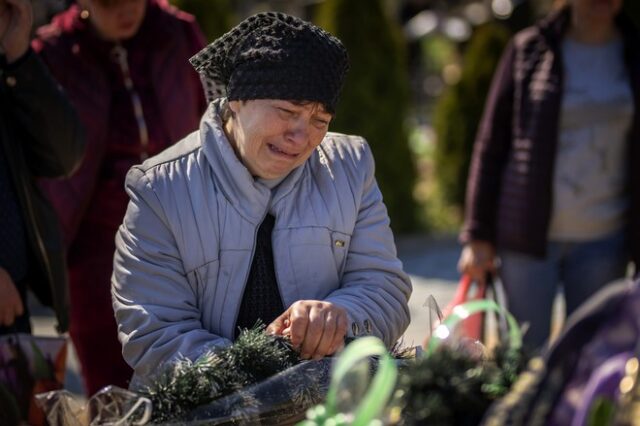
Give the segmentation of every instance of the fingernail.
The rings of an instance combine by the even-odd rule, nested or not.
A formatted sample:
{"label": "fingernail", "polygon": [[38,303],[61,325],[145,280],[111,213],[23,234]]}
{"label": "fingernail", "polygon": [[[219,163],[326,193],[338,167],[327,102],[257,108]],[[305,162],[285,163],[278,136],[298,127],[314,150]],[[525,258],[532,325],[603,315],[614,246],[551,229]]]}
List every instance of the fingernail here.
{"label": "fingernail", "polygon": [[322,359],[324,357],[321,355],[315,355],[313,358],[314,361],[317,361]]}
{"label": "fingernail", "polygon": [[303,359],[309,359],[309,354],[305,353],[303,353],[299,356]]}

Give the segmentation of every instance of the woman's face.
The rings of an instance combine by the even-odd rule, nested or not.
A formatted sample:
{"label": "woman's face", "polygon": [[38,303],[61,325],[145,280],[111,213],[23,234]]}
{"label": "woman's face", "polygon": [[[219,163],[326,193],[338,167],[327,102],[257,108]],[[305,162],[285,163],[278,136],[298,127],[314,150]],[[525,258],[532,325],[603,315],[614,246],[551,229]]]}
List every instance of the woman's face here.
{"label": "woman's face", "polygon": [[101,37],[110,41],[119,41],[128,39],[134,36],[140,27],[144,18],[147,4],[147,0],[79,0],[80,6],[89,12],[89,18]]}
{"label": "woman's face", "polygon": [[587,25],[613,25],[614,19],[621,9],[623,0],[570,0],[571,7],[576,18],[580,20]]}
{"label": "woman's face", "polygon": [[253,176],[268,179],[283,177],[306,161],[321,142],[328,130],[332,115],[326,112],[320,103],[299,103],[294,101],[276,100],[252,100],[248,101],[229,101],[229,107],[233,114],[226,128],[237,155]]}

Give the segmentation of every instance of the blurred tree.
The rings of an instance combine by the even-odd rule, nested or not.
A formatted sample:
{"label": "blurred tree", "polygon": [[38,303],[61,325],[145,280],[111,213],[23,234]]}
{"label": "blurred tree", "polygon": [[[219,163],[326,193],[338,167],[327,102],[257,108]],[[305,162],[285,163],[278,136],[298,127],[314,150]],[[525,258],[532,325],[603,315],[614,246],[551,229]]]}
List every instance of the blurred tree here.
{"label": "blurred tree", "polygon": [[510,33],[504,26],[495,22],[491,22],[477,28],[469,42],[463,58],[462,74],[458,83],[448,87],[436,106],[434,124],[437,140],[435,152],[435,171],[439,192],[444,198],[444,203],[463,208],[466,188],[466,182],[475,135],[483,111],[485,99],[492,79],[494,70],[509,39]]}
{"label": "blurred tree", "polygon": [[417,225],[415,204],[413,194],[416,173],[408,144],[408,133],[405,125],[409,99],[408,93],[409,81],[406,62],[405,41],[397,23],[386,16],[381,0],[327,0],[318,6],[315,17],[316,23],[342,40],[349,52],[351,67],[347,77],[332,129],[341,132],[361,135],[368,140],[376,160],[376,177],[391,218],[391,225],[395,232],[405,232],[414,229]]}
{"label": "blurred tree", "polygon": [[232,28],[235,24],[237,19],[234,14],[229,0],[170,0],[170,3],[182,10],[194,15],[197,21],[209,42],[214,40]]}

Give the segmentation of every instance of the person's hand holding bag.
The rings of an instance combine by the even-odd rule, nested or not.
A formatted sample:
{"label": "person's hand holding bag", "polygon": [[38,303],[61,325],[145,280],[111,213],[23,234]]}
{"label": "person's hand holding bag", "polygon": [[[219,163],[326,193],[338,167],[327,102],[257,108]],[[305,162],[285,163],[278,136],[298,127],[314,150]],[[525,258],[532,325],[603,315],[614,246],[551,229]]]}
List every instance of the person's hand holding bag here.
{"label": "person's hand holding bag", "polygon": [[20,295],[8,272],[0,266],[0,326],[11,326],[14,322],[16,317],[18,317],[24,313],[24,307]]}
{"label": "person's hand holding bag", "polygon": [[467,274],[473,280],[483,287],[486,283],[487,272],[494,276],[496,273],[495,256],[495,249],[491,243],[484,241],[476,240],[468,242],[463,249],[458,264],[458,271],[462,274]]}

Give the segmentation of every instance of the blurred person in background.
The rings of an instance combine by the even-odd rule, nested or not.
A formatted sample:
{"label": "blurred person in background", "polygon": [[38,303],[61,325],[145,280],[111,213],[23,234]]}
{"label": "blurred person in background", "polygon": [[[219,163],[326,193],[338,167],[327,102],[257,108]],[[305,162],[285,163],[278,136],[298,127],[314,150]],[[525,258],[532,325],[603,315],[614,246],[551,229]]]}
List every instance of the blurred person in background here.
{"label": "blurred person in background", "polygon": [[506,49],[493,81],[475,144],[467,190],[466,211],[461,241],[465,243],[459,263],[460,270],[483,282],[486,272],[498,272],[506,291],[508,308],[520,322],[530,324],[524,340],[531,347],[541,347],[549,337],[552,306],[559,283],[563,285],[567,314],[571,314],[582,302],[608,283],[625,277],[629,260],[638,265],[640,251],[640,169],[630,165],[640,163],[640,59],[638,31],[621,11],[623,0],[570,0],[537,24],[516,34]]}
{"label": "blurred person in background", "polygon": [[71,174],[82,158],[83,141],[80,123],[71,105],[42,62],[29,46],[33,19],[30,0],[0,0],[0,246],[0,335],[15,332],[31,333],[31,329],[26,300],[27,289],[31,289],[45,305],[51,306],[55,311],[58,332],[66,332],[68,325],[68,295],[64,248],[56,214],[37,188],[35,179],[39,177],[61,177]]}
{"label": "blurred person in background", "polygon": [[111,304],[110,288],[115,234],[125,212],[128,200],[123,188],[126,172],[130,167],[159,152],[195,129],[206,105],[200,79],[187,60],[206,43],[193,17],[168,5],[165,0],[79,0],[54,18],[50,24],[39,29],[32,46],[44,60],[75,106],[86,129],[88,144],[87,153],[79,170],[67,180],[43,182],[44,186],[61,220],[68,251],[71,303],[70,333],[81,364],[86,390],[90,396],[109,383],[126,387],[132,371],[123,361]]}

